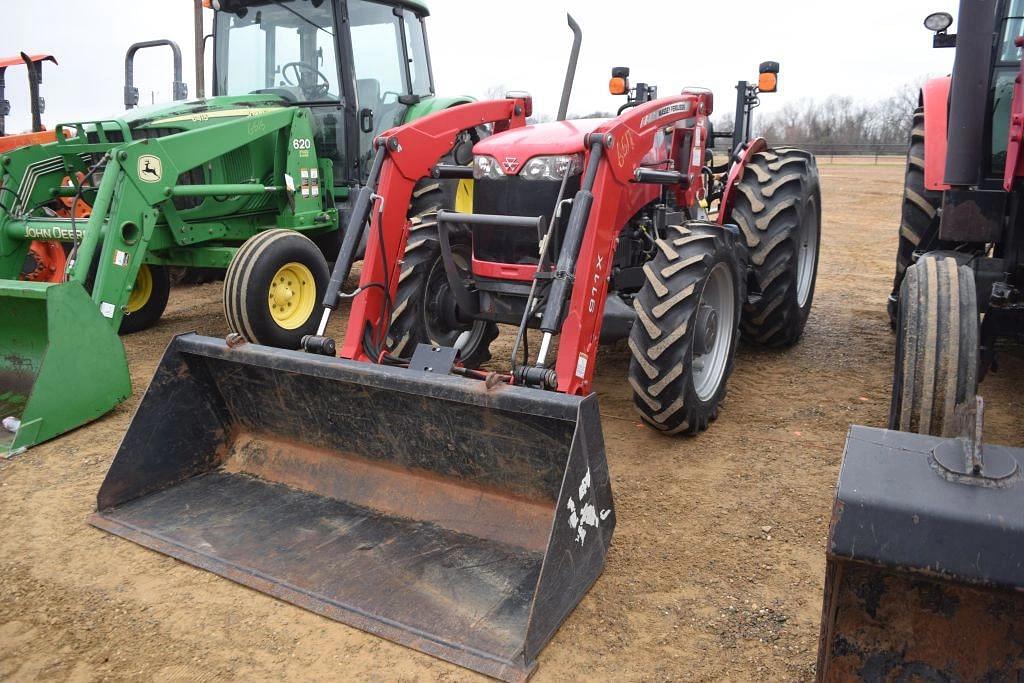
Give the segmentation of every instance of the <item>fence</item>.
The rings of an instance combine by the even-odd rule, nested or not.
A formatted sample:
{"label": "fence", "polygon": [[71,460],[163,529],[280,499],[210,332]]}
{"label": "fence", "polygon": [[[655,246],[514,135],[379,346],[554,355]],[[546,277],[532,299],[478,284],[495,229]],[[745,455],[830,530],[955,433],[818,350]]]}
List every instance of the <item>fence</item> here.
{"label": "fence", "polygon": [[905,158],[907,148],[905,144],[839,144],[815,142],[770,142],[771,147],[793,147],[809,151],[816,156],[819,164],[902,164]]}

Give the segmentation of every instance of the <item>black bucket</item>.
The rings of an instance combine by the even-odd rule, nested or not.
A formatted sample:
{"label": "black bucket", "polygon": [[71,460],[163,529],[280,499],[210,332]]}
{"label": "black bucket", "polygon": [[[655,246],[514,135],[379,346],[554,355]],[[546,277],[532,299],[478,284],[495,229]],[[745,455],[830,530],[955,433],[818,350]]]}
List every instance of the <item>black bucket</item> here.
{"label": "black bucket", "polygon": [[132,421],[98,495],[98,507],[92,525],[331,618],[497,678],[520,681],[531,674],[540,651],[602,571],[615,521],[596,396],[583,398],[506,386],[488,390],[482,381],[354,362],[248,344],[230,348],[221,340],[189,334],[172,340]]}
{"label": "black bucket", "polygon": [[817,671],[817,681],[1019,681],[1024,670],[1024,481],[1021,476],[1024,449],[984,445],[987,477],[961,474],[967,463],[960,457],[967,444],[963,439],[950,439],[854,425],[848,435],[830,527]]}

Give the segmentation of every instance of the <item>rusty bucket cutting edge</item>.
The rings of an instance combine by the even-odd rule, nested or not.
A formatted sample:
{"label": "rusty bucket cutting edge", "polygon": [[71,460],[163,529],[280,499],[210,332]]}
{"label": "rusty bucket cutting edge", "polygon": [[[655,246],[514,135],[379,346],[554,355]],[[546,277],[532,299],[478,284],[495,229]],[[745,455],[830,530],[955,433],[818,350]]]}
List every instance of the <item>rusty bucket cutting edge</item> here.
{"label": "rusty bucket cutting edge", "polygon": [[937,464],[958,440],[856,426],[848,434],[830,527],[817,670],[817,681],[876,680],[1017,680],[1024,671],[1024,486],[1018,466],[1024,464],[1024,449],[985,445],[990,463],[1004,472],[1018,473],[984,485],[967,485]]}
{"label": "rusty bucket cutting edge", "polygon": [[523,681],[532,674],[540,651],[603,570],[615,519],[596,396],[581,398],[512,387],[487,390],[483,382],[248,345],[230,348],[221,340],[189,334],[172,340],[121,444],[98,495],[94,526],[328,617],[498,679]]}

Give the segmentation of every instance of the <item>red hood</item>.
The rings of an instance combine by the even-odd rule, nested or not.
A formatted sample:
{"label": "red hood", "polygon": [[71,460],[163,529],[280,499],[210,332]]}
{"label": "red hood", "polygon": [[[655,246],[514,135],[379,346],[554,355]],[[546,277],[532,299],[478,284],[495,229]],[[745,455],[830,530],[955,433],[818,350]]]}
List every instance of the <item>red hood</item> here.
{"label": "red hood", "polygon": [[501,163],[508,159],[516,159],[516,173],[525,162],[536,156],[562,155],[584,152],[584,137],[608,121],[608,119],[583,119],[579,120],[552,122],[526,126],[494,135],[483,140],[474,146],[474,154],[492,156]]}

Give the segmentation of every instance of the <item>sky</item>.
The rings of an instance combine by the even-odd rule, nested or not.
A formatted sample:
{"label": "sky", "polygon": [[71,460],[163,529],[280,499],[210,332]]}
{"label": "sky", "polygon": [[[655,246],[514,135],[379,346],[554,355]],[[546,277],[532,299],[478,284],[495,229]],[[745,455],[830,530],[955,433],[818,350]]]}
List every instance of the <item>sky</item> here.
{"label": "sky", "polygon": [[[536,113],[556,113],[572,39],[564,14],[571,13],[583,28],[583,44],[569,112],[580,114],[617,109],[624,99],[607,94],[607,82],[613,66],[629,66],[632,80],[656,84],[663,96],[689,86],[709,87],[716,95],[718,114],[733,107],[737,79],[756,79],[757,64],[768,59],[781,62],[780,92],[762,97],[762,112],[776,111],[789,102],[838,94],[864,101],[883,100],[903,84],[950,71],[954,51],[933,49],[922,19],[932,11],[956,12],[957,0],[862,0],[858,2],[733,0],[633,0],[627,3],[590,0],[426,0],[431,10],[428,31],[437,93],[481,97],[498,89],[529,91],[534,97]],[[192,0],[2,0],[4,19],[0,26],[0,55],[15,55],[21,50],[54,54],[61,66],[44,66],[42,92],[47,102],[44,124],[106,118],[123,110],[124,53],[132,42],[168,37],[181,44],[190,94],[195,93],[192,41]],[[147,51],[136,59],[136,81],[144,103],[170,100],[171,66],[170,51]],[[7,131],[22,131],[30,127],[25,69],[11,69],[7,73],[7,98],[13,103]]]}

